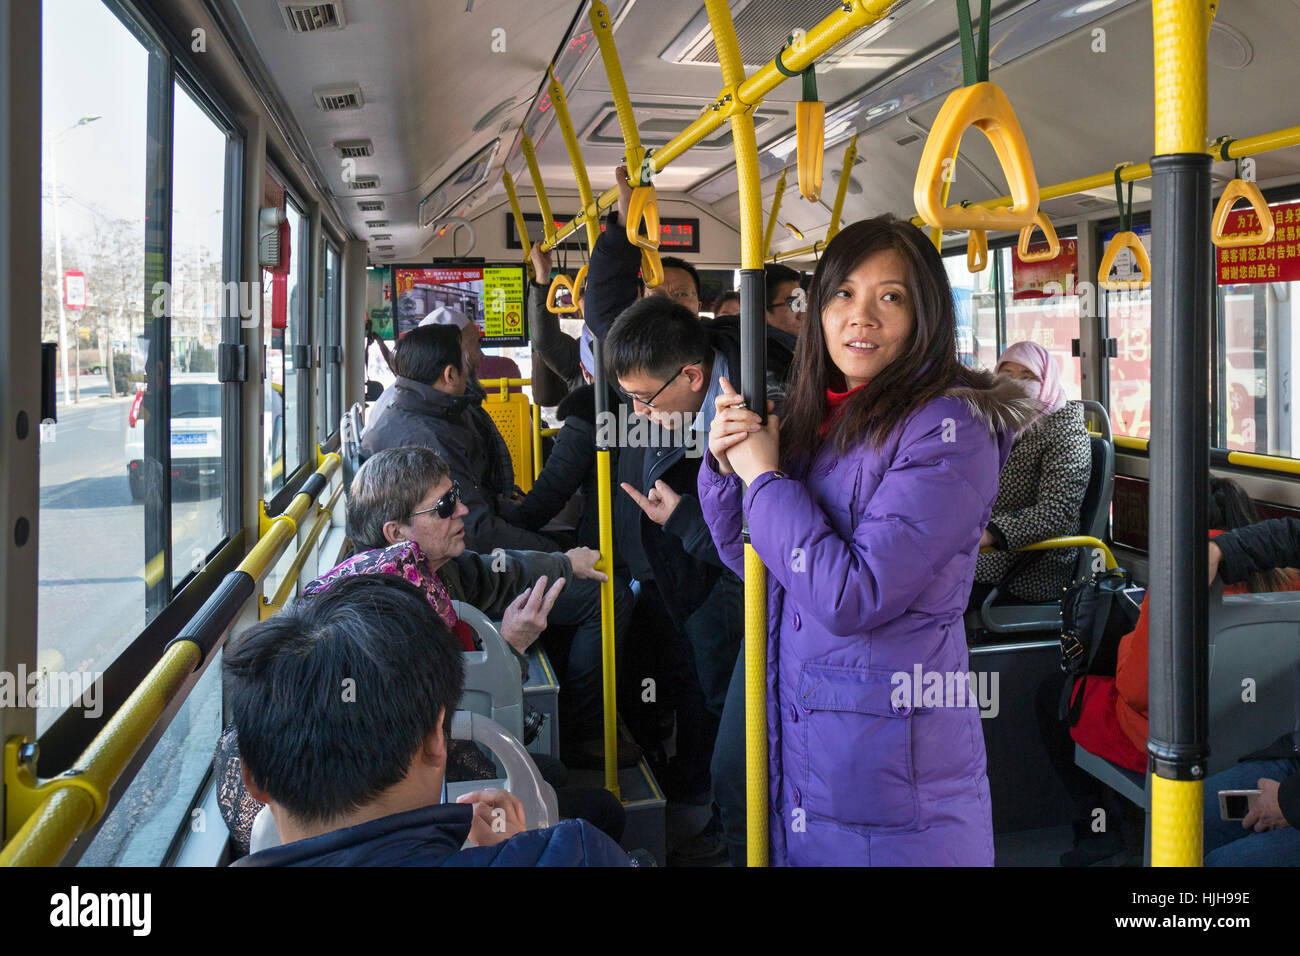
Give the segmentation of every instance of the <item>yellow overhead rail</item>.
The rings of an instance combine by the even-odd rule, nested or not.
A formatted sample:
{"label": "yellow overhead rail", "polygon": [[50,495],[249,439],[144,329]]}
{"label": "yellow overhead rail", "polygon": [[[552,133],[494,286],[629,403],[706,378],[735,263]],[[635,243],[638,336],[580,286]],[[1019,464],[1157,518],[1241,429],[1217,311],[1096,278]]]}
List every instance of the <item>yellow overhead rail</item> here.
{"label": "yellow overhead rail", "polygon": [[595,211],[591,187],[567,106],[567,101],[562,87],[554,75],[553,70],[547,68],[550,81],[548,89],[557,124],[561,131],[577,184],[584,215],[589,249],[593,248],[599,235],[598,216]]}
{"label": "yellow overhead rail", "polygon": [[783,196],[786,186],[786,169],[783,168],[775,187],[775,192],[763,237],[763,256],[765,259],[769,251]]}
{"label": "yellow overhead rail", "polygon": [[[57,866],[76,840],[96,824],[107,808],[111,789],[170,704],[247,598],[281,555],[305,513],[342,463],[338,454],[329,453],[284,514],[269,522],[258,542],[203,606],[205,611],[219,607],[225,614],[200,614],[170,643],[157,663],[79,757],[72,770],[41,784],[35,776],[35,742],[17,737],[4,742],[5,805],[5,834],[11,837],[0,852],[0,866]],[[225,622],[218,632],[202,630],[208,619]]]}
{"label": "yellow overhead rail", "polygon": [[553,248],[556,243],[556,230],[554,221],[531,139],[521,126],[520,134],[521,149],[525,157],[541,214],[545,239],[544,248],[548,249]]}
{"label": "yellow overhead rail", "polygon": [[[1224,150],[1224,159],[1234,159],[1263,154],[1300,145],[1300,126],[1293,126],[1250,137],[1234,140]],[[1039,203],[1075,195],[1112,185],[1116,174],[1112,170],[1039,188]],[[820,240],[805,246],[771,255],[770,261],[781,261],[814,255],[824,249],[828,240]],[[1149,163],[1122,165],[1119,175],[1122,182],[1139,182],[1151,178],[1152,170]],[[968,207],[996,208],[1009,205],[1014,201],[1010,195],[969,203]],[[1217,158],[1221,156],[1219,145],[1203,147],[1203,151]],[[912,217],[911,222],[918,227],[926,227],[926,223],[919,215]]]}
{"label": "yellow overhead rail", "polygon": [[[503,170],[502,181],[508,196],[516,228],[523,251],[523,257],[531,273],[531,258],[530,254],[531,246],[526,223],[519,201],[513,178],[508,171]],[[533,277],[540,283],[544,277]]]}
{"label": "yellow overhead rail", "polygon": [[[726,84],[709,108],[665,145],[646,157],[641,168],[651,174],[661,171],[717,129],[736,111],[743,111],[750,108],[788,78],[778,68],[775,58],[747,78],[743,77],[734,84]],[[883,19],[900,0],[844,0],[836,10],[805,32],[803,43],[782,51],[783,66],[789,72],[801,72],[839,43],[859,30]],[[547,239],[548,249],[569,235],[585,222],[585,213],[561,225],[554,236]],[[601,194],[596,201],[599,210],[606,210],[617,203],[618,193],[616,186]]]}
{"label": "yellow overhead rail", "polygon": [[856,144],[857,132],[850,139],[846,148],[842,164],[839,182],[832,210],[831,221],[828,228],[825,242],[829,242],[839,231],[848,184],[857,155]]}
{"label": "yellow overhead rail", "polygon": [[[603,0],[593,0],[589,13],[589,19],[598,43],[625,144],[624,163],[627,167],[629,183],[634,187],[642,183],[642,168],[646,153],[640,142],[634,114],[613,35],[613,23],[607,5]],[[613,197],[617,200],[617,190]]]}

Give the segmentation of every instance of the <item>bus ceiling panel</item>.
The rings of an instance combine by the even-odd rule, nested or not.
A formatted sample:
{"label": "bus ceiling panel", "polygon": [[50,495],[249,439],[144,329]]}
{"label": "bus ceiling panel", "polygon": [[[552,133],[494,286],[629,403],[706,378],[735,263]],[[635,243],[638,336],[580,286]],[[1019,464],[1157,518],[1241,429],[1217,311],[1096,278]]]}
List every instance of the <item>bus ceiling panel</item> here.
{"label": "bus ceiling panel", "polygon": [[[501,134],[501,123],[520,121],[515,108],[530,102],[575,13],[574,0],[539,0],[522,5],[511,0],[478,0],[470,6],[417,2],[346,4],[342,29],[301,31],[289,28],[278,4],[254,0],[228,0],[239,12],[271,80],[309,143],[323,178],[340,200],[358,236],[366,236],[366,214],[356,208],[355,200],[374,196],[395,197],[386,218],[414,223],[415,204],[469,158]],[[368,139],[374,147],[372,156],[342,156],[334,143]],[[378,176],[378,190],[356,189],[358,178]]]}

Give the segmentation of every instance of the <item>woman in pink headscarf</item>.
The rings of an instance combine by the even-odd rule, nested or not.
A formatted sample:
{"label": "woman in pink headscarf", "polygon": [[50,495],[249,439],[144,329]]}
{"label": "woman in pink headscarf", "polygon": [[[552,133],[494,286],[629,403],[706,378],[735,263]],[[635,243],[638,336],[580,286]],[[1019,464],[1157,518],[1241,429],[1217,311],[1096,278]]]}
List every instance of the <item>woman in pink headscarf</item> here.
{"label": "woman in pink headscarf", "polygon": [[1008,347],[1002,354],[995,372],[1019,382],[1028,394],[1042,405],[1040,415],[1018,434],[1000,478],[998,497],[980,544],[1004,552],[979,555],[971,604],[978,606],[994,585],[1007,599],[1031,602],[1055,601],[1072,576],[1077,554],[1075,550],[1057,550],[1026,554],[1014,550],[1047,538],[1078,534],[1081,504],[1090,478],[1091,449],[1081,405],[1067,402],[1057,363],[1042,345],[1024,340]]}

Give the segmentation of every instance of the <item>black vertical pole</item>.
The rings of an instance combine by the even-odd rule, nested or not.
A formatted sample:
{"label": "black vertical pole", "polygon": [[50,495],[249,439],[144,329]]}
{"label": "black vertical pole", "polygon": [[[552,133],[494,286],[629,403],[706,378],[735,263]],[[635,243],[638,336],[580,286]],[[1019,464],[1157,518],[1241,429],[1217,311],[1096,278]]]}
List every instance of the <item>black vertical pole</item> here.
{"label": "black vertical pole", "polygon": [[1207,753],[1207,515],[1210,395],[1209,391],[1210,289],[1206,280],[1211,254],[1210,156],[1184,153],[1153,158],[1152,257],[1152,437],[1150,443],[1150,568],[1149,751],[1155,773],[1168,780],[1198,781],[1204,778]]}

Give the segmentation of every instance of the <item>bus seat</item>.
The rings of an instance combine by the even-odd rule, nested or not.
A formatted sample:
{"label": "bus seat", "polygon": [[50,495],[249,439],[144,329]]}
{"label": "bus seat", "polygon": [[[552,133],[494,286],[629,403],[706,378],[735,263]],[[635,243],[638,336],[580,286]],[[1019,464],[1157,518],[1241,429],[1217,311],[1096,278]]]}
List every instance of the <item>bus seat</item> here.
{"label": "bus seat", "polygon": [[462,602],[452,601],[457,616],[473,629],[484,649],[465,653],[465,685],[460,707],[489,718],[505,727],[514,738],[523,741],[523,692],[520,667],[515,655],[494,623],[480,610]]}
{"label": "bus seat", "polygon": [[[1093,401],[1082,401],[1085,413],[1094,417],[1100,434],[1091,436],[1091,472],[1080,510],[1079,534],[1106,540],[1114,478],[1115,457],[1110,422],[1104,407]],[[997,634],[1060,630],[1060,602],[1042,603],[1013,603],[997,604],[1001,592],[995,587],[985,599],[977,615],[971,615],[970,625]],[[1092,571],[1092,553],[1087,549],[1079,549],[1074,572],[1074,579],[1089,576]]]}
{"label": "bus seat", "polygon": [[[1222,582],[1217,580],[1209,598],[1208,652],[1208,703],[1209,753],[1207,776],[1232,767],[1243,757],[1266,746],[1295,726],[1298,708],[1297,691],[1300,666],[1300,592],[1224,595]],[[1075,745],[1075,765],[1144,808],[1149,787],[1143,785],[1141,775],[1122,768]],[[1242,700],[1249,688],[1254,700]]]}
{"label": "bus seat", "polygon": [[[491,786],[503,787],[517,797],[523,805],[527,830],[554,826],[560,819],[555,791],[542,777],[536,765],[518,740],[497,722],[466,710],[457,710],[452,719],[450,738],[456,740],[469,740],[488,750],[507,773],[504,781],[470,781],[456,785],[463,793]],[[263,806],[254,819],[250,837],[250,852],[255,853],[281,844],[269,806]],[[447,790],[447,799],[454,799]]]}
{"label": "bus seat", "polygon": [[1146,794],[1148,789],[1146,775],[1120,766],[1088,751],[1076,743],[1075,748],[1075,764],[1089,774],[1138,806],[1143,808],[1147,806]]}
{"label": "bus seat", "polygon": [[531,405],[527,396],[523,394],[509,394],[503,399],[499,388],[489,389],[481,407],[492,417],[510,452],[515,482],[525,493],[531,489],[533,480],[533,429]]}
{"label": "bus seat", "polygon": [[1209,691],[1208,700],[1210,752],[1208,770],[1210,775],[1233,766],[1242,757],[1269,744],[1295,726],[1297,707],[1294,671],[1300,664],[1300,592],[1224,595],[1221,582],[1217,582],[1209,598]]}

